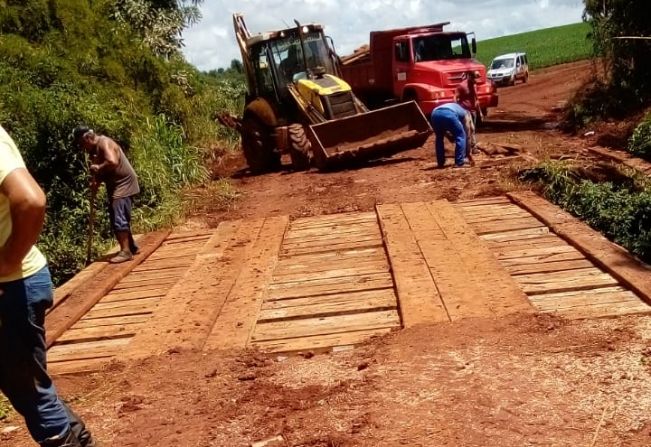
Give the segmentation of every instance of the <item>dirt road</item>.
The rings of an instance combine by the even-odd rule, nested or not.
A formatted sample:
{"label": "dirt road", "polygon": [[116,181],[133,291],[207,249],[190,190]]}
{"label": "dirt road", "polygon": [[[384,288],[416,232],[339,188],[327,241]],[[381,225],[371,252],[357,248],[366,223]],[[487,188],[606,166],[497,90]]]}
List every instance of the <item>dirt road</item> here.
{"label": "dirt road", "polygon": [[[498,319],[472,319],[399,331],[357,349],[328,354],[293,356],[264,356],[249,352],[192,352],[171,347],[165,355],[134,362],[112,364],[102,372],[87,376],[59,377],[58,386],[107,446],[244,446],[276,436],[283,436],[282,446],[588,446],[647,446],[651,438],[650,322],[644,316],[571,322],[547,316],[515,316]],[[226,173],[236,173],[232,182],[243,194],[234,209],[195,216],[187,227],[213,225],[224,219],[278,215],[299,216],[372,209],[376,203],[479,197],[512,189],[508,164],[462,170],[435,170],[431,140],[426,146],[374,166],[337,173],[281,173],[255,177],[239,176],[240,160],[225,161]],[[552,130],[557,118],[552,110],[579,86],[589,64],[581,63],[546,70],[532,75],[529,84],[500,89],[500,105],[480,135],[482,141],[519,145],[535,158],[583,155],[581,141]],[[30,445],[21,421],[12,415],[0,428],[20,427],[0,436],[3,445],[14,447]]]}
{"label": "dirt road", "polygon": [[[242,195],[233,208],[223,213],[210,213],[191,220],[190,225],[202,226],[204,220],[213,225],[224,218],[258,217],[274,215],[306,216],[342,212],[371,210],[376,203],[416,201],[438,199],[471,198],[498,194],[513,187],[507,174],[511,166],[504,164],[493,167],[458,170],[451,169],[435,170],[433,138],[422,147],[402,153],[387,161],[374,163],[358,169],[327,173],[313,171],[296,173],[286,172],[250,177],[242,171],[246,165],[240,156],[225,160],[218,167],[219,174],[236,177],[231,181]],[[540,71],[531,76],[529,83],[498,89],[500,106],[489,111],[489,122],[480,132],[477,139],[481,142],[515,144],[523,148],[536,158],[555,157],[573,152],[577,149],[576,142],[553,129],[559,116],[553,111],[587,78],[591,65],[587,61]],[[479,164],[488,157],[478,155]],[[206,209],[215,209],[207,202]]]}

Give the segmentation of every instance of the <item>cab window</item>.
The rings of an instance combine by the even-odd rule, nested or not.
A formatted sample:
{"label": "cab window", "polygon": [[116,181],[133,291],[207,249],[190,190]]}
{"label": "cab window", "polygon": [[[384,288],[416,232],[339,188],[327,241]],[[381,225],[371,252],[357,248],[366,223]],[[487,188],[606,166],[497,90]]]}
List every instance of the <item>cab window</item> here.
{"label": "cab window", "polygon": [[408,41],[400,41],[395,43],[395,47],[394,49],[395,55],[395,59],[400,62],[409,62],[410,60]]}

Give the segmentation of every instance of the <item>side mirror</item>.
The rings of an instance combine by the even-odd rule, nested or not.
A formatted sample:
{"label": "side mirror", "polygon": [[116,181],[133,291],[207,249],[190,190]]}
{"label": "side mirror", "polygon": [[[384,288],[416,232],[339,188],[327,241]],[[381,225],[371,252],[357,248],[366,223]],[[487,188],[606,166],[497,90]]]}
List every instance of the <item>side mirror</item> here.
{"label": "side mirror", "polygon": [[471,47],[473,55],[477,53],[477,46],[476,39],[474,36],[471,41]]}

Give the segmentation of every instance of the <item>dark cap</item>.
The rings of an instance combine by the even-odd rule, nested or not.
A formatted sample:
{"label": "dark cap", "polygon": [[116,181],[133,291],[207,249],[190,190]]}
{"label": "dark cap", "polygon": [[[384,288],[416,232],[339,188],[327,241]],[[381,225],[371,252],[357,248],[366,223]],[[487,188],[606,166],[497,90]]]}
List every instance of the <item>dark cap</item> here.
{"label": "dark cap", "polygon": [[84,125],[79,125],[74,129],[72,134],[73,136],[73,141],[75,144],[79,144],[82,138],[86,133],[91,132],[92,132],[92,129]]}

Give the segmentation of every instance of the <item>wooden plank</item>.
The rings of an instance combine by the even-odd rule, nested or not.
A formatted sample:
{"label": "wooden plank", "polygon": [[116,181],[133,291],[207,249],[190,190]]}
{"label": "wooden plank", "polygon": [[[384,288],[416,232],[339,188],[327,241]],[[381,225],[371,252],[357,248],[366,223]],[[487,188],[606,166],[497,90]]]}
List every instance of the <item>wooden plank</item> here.
{"label": "wooden plank", "polygon": [[503,196],[488,197],[473,199],[463,200],[459,200],[453,204],[458,205],[465,207],[479,206],[488,205],[499,204],[512,203],[507,196],[501,195]]}
{"label": "wooden plank", "polygon": [[527,265],[537,263],[543,263],[578,260],[582,260],[586,258],[581,253],[575,250],[569,252],[557,254],[548,254],[533,256],[516,258],[500,259],[500,263],[507,269],[514,266],[523,265]]}
{"label": "wooden plank", "polygon": [[302,298],[291,300],[273,301],[264,303],[258,319],[258,323],[275,320],[329,316],[341,314],[365,312],[373,310],[388,310],[397,308],[397,298],[392,288],[374,291],[320,296],[308,298]]}
{"label": "wooden plank", "polygon": [[492,250],[515,250],[537,246],[549,246],[568,245],[564,240],[553,234],[545,234],[538,237],[530,238],[523,240],[514,240],[498,242],[490,241],[486,241],[486,242]]}
{"label": "wooden plank", "polygon": [[295,282],[303,283],[307,281],[320,279],[333,278],[352,277],[362,275],[381,273],[387,272],[388,273],[390,269],[388,263],[379,263],[363,266],[359,266],[348,268],[333,268],[330,270],[326,270],[310,273],[303,272],[279,275],[278,276],[274,275],[273,284],[297,283]]}
{"label": "wooden plank", "polygon": [[529,248],[519,249],[494,249],[495,256],[500,260],[506,260],[520,258],[540,257],[543,259],[547,256],[551,257],[555,255],[567,253],[574,253],[581,256],[580,252],[570,245],[564,243],[561,245],[556,244],[549,246],[550,245],[542,246],[533,246]]}
{"label": "wooden plank", "polygon": [[84,328],[72,328],[67,331],[57,340],[57,344],[62,344],[74,342],[89,341],[97,341],[105,339],[132,337],[142,325],[142,323],[133,323],[131,324],[113,325]]}
{"label": "wooden plank", "polygon": [[533,217],[529,217],[525,218],[519,218],[506,221],[483,222],[474,224],[473,228],[478,235],[494,233],[500,233],[514,230],[535,228],[545,226],[540,221]]}
{"label": "wooden plank", "polygon": [[150,321],[134,338],[127,351],[121,353],[120,358],[140,358],[163,352],[171,346],[178,346],[194,348],[201,346],[215,321],[227,296],[238,276],[244,261],[258,237],[264,220],[257,219],[252,221],[227,221],[221,222],[212,237],[205,245],[185,274],[174,286],[158,306]]}
{"label": "wooden plank", "polygon": [[[357,267],[360,268],[369,268],[373,267],[383,271],[389,269],[389,264],[383,252],[370,257],[337,260],[326,262],[320,260],[315,262],[288,262],[287,258],[278,263],[274,272],[274,276],[280,278],[286,275],[290,275],[299,272],[326,272],[337,269],[345,269]],[[296,258],[289,258],[290,261]]]}
{"label": "wooden plank", "polygon": [[142,298],[137,300],[133,300],[114,302],[104,302],[102,300],[94,306],[92,310],[117,309],[131,308],[135,307],[148,306],[154,306],[160,301],[160,297],[151,297],[147,298]]}
{"label": "wooden plank", "polygon": [[347,250],[339,250],[326,252],[312,253],[308,253],[287,257],[280,259],[278,265],[292,265],[293,263],[324,262],[335,262],[342,260],[364,259],[370,257],[385,256],[384,246],[376,246],[374,247],[369,247],[355,248]]}
{"label": "wooden plank", "polygon": [[340,235],[365,231],[371,229],[377,228],[377,221],[367,221],[362,223],[345,223],[329,225],[329,226],[304,229],[293,229],[288,232],[285,239],[287,241],[299,238],[303,238],[325,234]]}
{"label": "wooden plank", "polygon": [[646,302],[651,304],[651,268],[637,260],[622,248],[611,242],[585,224],[535,194],[525,193],[510,194],[514,201],[544,222],[557,234],[579,250],[589,259],[616,278],[621,284],[632,290]]}
{"label": "wooden plank", "polygon": [[96,276],[107,266],[107,262],[94,262],[80,272],[72,278],[62,285],[56,288],[54,294],[53,305],[47,312],[49,313],[70,296],[75,289]]}
{"label": "wooden plank", "polygon": [[632,302],[628,303],[619,303],[615,304],[607,303],[600,303],[572,309],[566,309],[562,311],[563,317],[569,319],[578,319],[595,318],[643,314],[649,314],[651,309],[643,302],[639,301],[636,303]]}
{"label": "wooden plank", "polygon": [[211,233],[205,233],[207,234],[200,235],[181,237],[170,239],[169,238],[163,243],[163,247],[176,246],[180,244],[184,244],[190,242],[206,242],[210,237]]}
{"label": "wooden plank", "polygon": [[86,319],[90,320],[92,319],[112,317],[123,316],[138,315],[142,315],[153,314],[154,306],[148,304],[144,305],[121,308],[99,309],[95,310],[95,308],[86,314]]}
{"label": "wooden plank", "polygon": [[136,289],[140,288],[144,289],[149,288],[153,288],[170,287],[178,280],[179,276],[177,275],[151,279],[140,279],[137,275],[131,278],[122,280],[112,289],[116,291],[127,289]]}
{"label": "wooden plank", "polygon": [[451,320],[442,300],[429,268],[423,257],[417,241],[402,210],[398,204],[376,205],[377,214],[379,219],[392,269],[396,288],[400,305],[402,320],[405,327],[411,327],[421,324]]}
{"label": "wooden plank", "polygon": [[309,337],[303,337],[280,340],[253,342],[252,345],[261,350],[267,352],[294,352],[310,350],[311,351],[326,350],[333,347],[350,346],[360,344],[373,338],[385,335],[391,332],[395,328],[384,328],[380,329],[375,329],[356,331],[350,331],[343,333],[320,335]]}
{"label": "wooden plank", "polygon": [[[407,203],[402,205],[402,210],[412,231],[422,256],[428,267],[439,294],[451,321],[468,317],[479,317],[494,316],[487,302],[483,300],[480,291],[474,281],[470,271],[466,266],[458,252],[458,247],[448,239],[426,203]],[[444,202],[436,202],[437,206]]]}
{"label": "wooden plank", "polygon": [[322,226],[328,226],[333,224],[354,223],[360,223],[373,221],[377,221],[376,213],[370,212],[361,213],[359,212],[354,212],[350,213],[345,213],[325,215],[302,218],[297,219],[291,222],[289,229],[290,230],[310,228]]}
{"label": "wooden plank", "polygon": [[333,245],[352,244],[360,242],[371,242],[375,245],[381,242],[381,235],[377,229],[374,233],[355,233],[341,237],[326,239],[320,239],[304,241],[299,241],[283,242],[283,251],[288,251],[297,250],[305,248],[328,249]]}
{"label": "wooden plank", "polygon": [[172,232],[166,239],[167,242],[176,240],[189,238],[196,237],[202,237],[207,240],[211,237],[215,230],[216,229],[200,229],[202,230],[190,231]]}
{"label": "wooden plank", "polygon": [[111,292],[99,301],[104,303],[123,301],[136,300],[145,298],[162,297],[168,293],[169,289],[165,288],[161,288],[157,289],[150,289],[134,291],[127,291]]}
{"label": "wooden plank", "polygon": [[332,244],[325,246],[298,248],[287,250],[283,249],[281,252],[281,257],[291,257],[301,255],[312,255],[318,253],[326,253],[342,251],[346,251],[356,249],[382,247],[382,241],[379,239],[373,239],[364,241]]}
{"label": "wooden plank", "polygon": [[516,230],[494,233],[481,235],[480,239],[487,241],[498,242],[517,241],[523,241],[527,239],[540,237],[541,235],[550,234],[548,227],[540,227],[520,230]]}
{"label": "wooden plank", "polygon": [[578,260],[547,262],[542,262],[530,264],[518,265],[507,267],[507,269],[511,275],[523,275],[537,273],[549,273],[587,268],[594,266],[588,259],[578,259]]}
{"label": "wooden plank", "polygon": [[506,204],[491,204],[480,206],[465,207],[454,204],[455,209],[460,210],[464,217],[471,216],[487,216],[499,214],[515,214],[524,213],[528,215],[527,212],[518,206],[512,203]]}
{"label": "wooden plank", "polygon": [[149,320],[150,315],[135,315],[131,316],[125,316],[109,317],[94,319],[81,319],[72,327],[78,329],[105,326],[121,325],[143,323]]}
{"label": "wooden plank", "polygon": [[50,376],[59,376],[73,374],[86,374],[101,371],[104,367],[110,363],[112,356],[106,356],[108,357],[100,358],[79,360],[75,360],[60,362],[52,362],[48,361],[48,372]]}
{"label": "wooden plank", "polygon": [[121,283],[157,279],[179,277],[187,270],[188,266],[177,266],[165,269],[149,270],[144,271],[140,270],[134,270],[121,281]]}
{"label": "wooden plank", "polygon": [[462,210],[462,214],[468,223],[472,223],[484,221],[492,221],[507,220],[531,217],[531,215],[517,206],[512,204],[509,208],[490,209],[479,211],[466,211]]}
{"label": "wooden plank", "polygon": [[191,265],[193,261],[196,256],[196,254],[186,256],[169,260],[148,260],[132,271],[135,272],[143,272],[159,270],[163,270],[171,268],[187,267]]}
{"label": "wooden plank", "polygon": [[287,217],[274,217],[266,219],[260,231],[259,237],[253,246],[243,265],[243,268],[213,325],[210,333],[201,347],[207,349],[244,348],[247,344],[255,325],[262,304],[268,293],[268,286],[278,259],[278,255],[289,221]]}
{"label": "wooden plank", "polygon": [[48,348],[68,329],[84,315],[123,278],[134,268],[150,256],[166,238],[168,231],[149,233],[143,237],[140,243],[140,252],[129,262],[108,265],[103,269],[91,280],[87,281],[75,289],[65,301],[46,316],[47,337],[46,341]]}
{"label": "wooden plank", "polygon": [[400,327],[400,319],[396,310],[389,310],[348,315],[341,315],[318,318],[312,318],[264,323],[257,324],[251,338],[252,342],[258,343],[262,341],[289,339],[293,338],[342,333],[374,329],[395,328]]}
{"label": "wooden plank", "polygon": [[[503,315],[516,312],[529,312],[533,310],[526,296],[518,284],[504,268],[496,258],[486,244],[480,240],[463,218],[446,200],[427,204],[428,209],[433,217],[437,222],[448,241],[457,248],[458,256],[469,273],[467,277],[468,283],[474,285],[475,301],[479,306],[477,299],[481,300],[481,305],[487,306],[494,315]],[[463,287],[464,278],[458,278],[459,286]],[[452,317],[452,312],[448,306],[448,310]],[[447,303],[445,295],[443,300]],[[466,310],[461,314],[465,315]]]}
{"label": "wooden plank", "polygon": [[[539,308],[545,310],[556,310],[579,307],[599,303],[612,303],[631,302],[642,303],[636,295],[630,291],[620,286],[612,286],[595,289],[575,291],[549,293],[532,296],[531,301]],[[649,308],[646,304],[644,305]]]}
{"label": "wooden plank", "polygon": [[56,345],[49,349],[47,354],[48,362],[60,362],[74,360],[93,359],[114,356],[122,350],[129,344],[131,338],[116,338],[116,339],[96,341],[85,342],[70,344]]}
{"label": "wooden plank", "polygon": [[545,273],[525,275],[520,275],[515,278],[528,295],[566,291],[589,289],[617,285],[617,281],[611,276],[596,268],[592,267],[591,268],[551,273]]}
{"label": "wooden plank", "polygon": [[269,288],[269,292],[268,299],[273,300],[297,298],[329,294],[344,293],[357,291],[383,289],[393,286],[393,281],[390,273],[378,273],[372,274],[340,278],[330,278],[319,280],[306,281],[302,283],[272,284]]}

